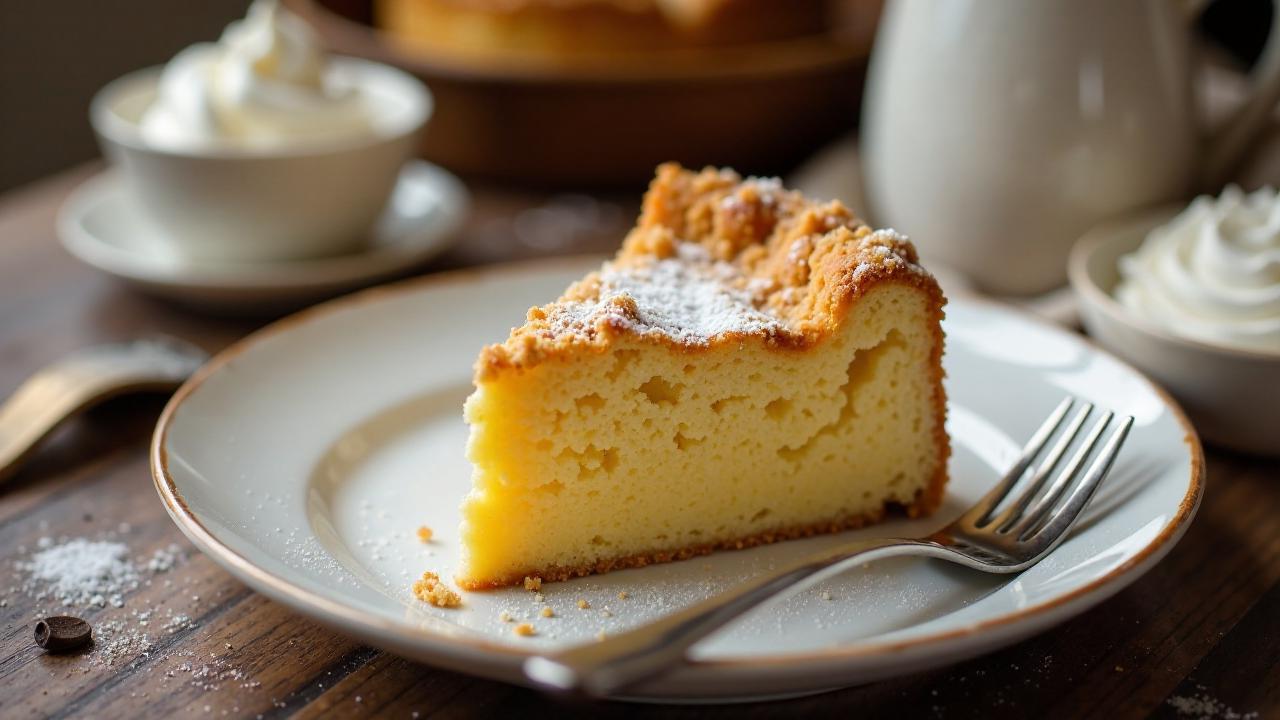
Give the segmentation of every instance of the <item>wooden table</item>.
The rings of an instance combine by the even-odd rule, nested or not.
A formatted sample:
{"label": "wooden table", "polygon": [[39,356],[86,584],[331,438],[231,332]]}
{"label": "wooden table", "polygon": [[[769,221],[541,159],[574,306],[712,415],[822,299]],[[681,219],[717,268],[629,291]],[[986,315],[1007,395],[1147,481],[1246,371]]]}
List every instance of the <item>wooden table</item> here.
{"label": "wooden table", "polygon": [[[958,666],[809,698],[744,706],[565,705],[526,690],[411,663],[328,631],[249,590],[190,547],[160,506],[149,476],[146,447],[163,398],[138,396],[114,400],[61,430],[0,493],[0,579],[0,643],[0,717],[281,716],[563,716],[742,717],[788,715],[935,717],[1174,717],[1199,702],[1202,717],[1280,716],[1280,462],[1208,450],[1208,490],[1195,523],[1172,553],[1138,582],[1101,606],[1039,637]],[[5,395],[37,368],[80,346],[158,332],[177,334],[215,351],[264,322],[195,314],[137,294],[66,256],[55,241],[54,214],[64,195],[96,168],[87,166],[0,197],[0,395]],[[43,607],[24,590],[16,562],[28,557],[41,537],[95,537],[116,533],[139,556],[178,542],[188,558],[129,595],[125,606],[82,613],[99,626],[149,607],[157,618],[187,613],[190,624],[153,632],[151,650],[104,663],[101,648],[69,656],[48,655],[32,644],[32,627]],[[479,189],[475,216],[460,247],[427,269],[434,270],[535,253],[545,242],[524,232],[525,211],[547,199]],[[606,205],[603,218],[563,251],[612,247],[635,207]]]}

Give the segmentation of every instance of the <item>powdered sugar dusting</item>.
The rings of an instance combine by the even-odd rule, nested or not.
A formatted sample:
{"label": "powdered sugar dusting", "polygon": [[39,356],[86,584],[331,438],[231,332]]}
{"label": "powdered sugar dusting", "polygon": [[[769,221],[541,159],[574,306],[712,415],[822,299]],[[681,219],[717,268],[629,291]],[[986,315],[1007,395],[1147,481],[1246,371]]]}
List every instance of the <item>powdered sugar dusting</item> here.
{"label": "powdered sugar dusting", "polygon": [[[188,683],[201,690],[213,691],[230,682],[241,689],[257,689],[261,684],[233,664],[234,650],[230,642],[212,643],[218,648],[212,653],[198,641],[189,647],[174,647],[174,637],[195,630],[199,623],[189,613],[167,605],[172,600],[183,609],[195,609],[201,596],[179,591],[180,587],[191,587],[195,577],[167,578],[185,564],[188,552],[174,542],[157,548],[149,554],[135,555],[124,539],[133,529],[127,522],[117,528],[94,537],[41,537],[28,557],[14,562],[14,569],[26,576],[10,590],[22,590],[40,605],[34,617],[60,613],[59,607],[76,608],[92,626],[92,642],[75,667],[82,673],[107,672],[120,668],[163,672],[162,684],[173,680]],[[165,589],[147,591],[154,584]],[[27,549],[20,545],[17,552],[27,554]]]}
{"label": "powdered sugar dusting", "polygon": [[1256,720],[1260,715],[1256,712],[1239,712],[1217,699],[1201,691],[1198,695],[1174,696],[1167,699],[1167,704],[1172,707],[1179,717],[1188,717],[1200,720]]}
{"label": "powdered sugar dusting", "polygon": [[65,606],[104,606],[108,603],[116,607],[122,607],[124,594],[138,587],[139,575],[129,556],[129,548],[121,542],[93,541],[80,537],[57,545],[48,537],[40,539],[39,550],[28,563],[20,563],[20,569],[26,570],[33,579],[45,583],[45,595],[51,596]]}
{"label": "powdered sugar dusting", "polygon": [[549,317],[553,330],[559,333],[586,333],[602,322],[630,330],[640,335],[662,335],[687,345],[707,345],[713,338],[727,334],[776,334],[784,330],[782,321],[754,306],[750,290],[734,287],[733,280],[741,275],[731,264],[713,260],[705,249],[697,245],[681,243],[676,258],[653,260],[637,266],[606,265],[600,276],[600,292],[595,300],[563,302]]}
{"label": "powdered sugar dusting", "polygon": [[[753,190],[760,205],[770,207],[777,204],[777,196],[787,193],[779,177],[750,177],[740,183],[740,188]],[[721,199],[721,208],[734,209],[748,205],[738,193],[730,193]]]}
{"label": "powdered sugar dusting", "polygon": [[927,274],[920,266],[909,262],[894,249],[894,244],[908,242],[908,238],[894,229],[888,228],[873,231],[863,241],[866,247],[873,256],[873,260],[863,260],[854,268],[853,280],[858,283],[865,274],[878,267],[890,268],[905,267],[918,274]]}

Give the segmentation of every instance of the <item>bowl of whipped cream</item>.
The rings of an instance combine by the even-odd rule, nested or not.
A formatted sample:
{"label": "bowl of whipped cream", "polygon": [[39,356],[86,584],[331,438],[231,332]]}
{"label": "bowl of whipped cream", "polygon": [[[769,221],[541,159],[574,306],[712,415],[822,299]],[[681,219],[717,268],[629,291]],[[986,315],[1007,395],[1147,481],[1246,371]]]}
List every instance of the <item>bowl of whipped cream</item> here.
{"label": "bowl of whipped cream", "polygon": [[1218,197],[1200,196],[1186,206],[1168,207],[1094,228],[1077,243],[1070,258],[1069,273],[1086,329],[1101,345],[1135,364],[1177,397],[1204,438],[1220,446],[1259,454],[1280,455],[1280,194],[1268,186],[1248,193],[1229,185]]}
{"label": "bowl of whipped cream", "polygon": [[162,67],[147,68],[117,79],[100,90],[91,103],[90,118],[104,152],[126,183],[144,218],[156,225],[168,251],[183,260],[248,262],[288,260],[338,254],[356,250],[388,201],[402,166],[412,156],[433,104],[427,88],[413,76],[383,63],[327,55],[311,27],[272,0],[259,0],[251,5],[245,18],[229,25],[218,41],[190,46]]}

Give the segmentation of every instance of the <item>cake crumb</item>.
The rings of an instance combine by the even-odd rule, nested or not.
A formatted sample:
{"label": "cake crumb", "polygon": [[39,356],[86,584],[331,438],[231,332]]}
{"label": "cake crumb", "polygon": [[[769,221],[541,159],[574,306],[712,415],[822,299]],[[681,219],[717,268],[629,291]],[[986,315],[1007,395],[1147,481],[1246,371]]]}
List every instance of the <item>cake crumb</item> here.
{"label": "cake crumb", "polygon": [[553,609],[549,606],[544,606],[541,611],[541,616],[548,618],[554,617],[554,613]]}
{"label": "cake crumb", "polygon": [[523,585],[525,590],[533,592],[536,592],[540,590],[542,585],[542,579],[539,577],[532,577],[526,576],[523,581]]}
{"label": "cake crumb", "polygon": [[433,532],[431,528],[425,525],[421,525],[416,531],[416,535],[419,540],[424,543],[430,542],[433,536]]}
{"label": "cake crumb", "polygon": [[623,600],[627,599],[629,595],[626,591],[620,591],[617,595],[618,599]]}
{"label": "cake crumb", "polygon": [[427,571],[423,573],[422,578],[413,584],[412,589],[415,596],[420,600],[442,608],[452,608],[461,605],[461,596],[439,580],[439,576],[433,572]]}
{"label": "cake crumb", "polygon": [[506,623],[512,621],[512,617],[509,612],[505,611],[501,611],[499,615],[499,621]]}
{"label": "cake crumb", "polygon": [[517,625],[513,628],[513,632],[518,636],[527,637],[535,635],[536,633],[535,629],[531,623],[522,623]]}
{"label": "cake crumb", "polygon": [[577,607],[581,609],[588,609],[591,607],[588,601],[584,599],[579,599],[577,602]]}
{"label": "cake crumb", "polygon": [[833,599],[831,593],[828,591],[823,591],[821,594],[821,598],[826,601],[830,601]]}

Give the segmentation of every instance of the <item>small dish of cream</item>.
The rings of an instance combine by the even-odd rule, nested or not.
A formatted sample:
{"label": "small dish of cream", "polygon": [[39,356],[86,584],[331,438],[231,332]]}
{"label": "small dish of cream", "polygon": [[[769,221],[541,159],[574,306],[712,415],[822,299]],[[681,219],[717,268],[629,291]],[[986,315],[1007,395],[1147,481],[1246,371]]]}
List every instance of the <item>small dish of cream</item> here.
{"label": "small dish of cream", "polygon": [[158,231],[149,235],[164,239],[154,252],[184,263],[292,261],[355,252],[367,246],[367,235],[384,210],[404,166],[417,150],[420,133],[432,111],[431,94],[416,78],[387,64],[327,54],[320,37],[304,20],[273,0],[256,0],[244,18],[230,24],[216,42],[199,43],[180,52],[164,66],[135,71],[105,86],[94,98],[89,115],[101,145],[133,197],[142,217]]}
{"label": "small dish of cream", "polygon": [[305,22],[273,2],[259,0],[251,5],[245,18],[229,25],[216,43],[198,43],[180,52],[165,66],[157,86],[155,99],[141,117],[141,137],[153,146],[183,149],[224,146],[271,148],[339,138],[351,138],[372,133],[379,112],[360,84],[329,60]]}
{"label": "small dish of cream", "polygon": [[1229,186],[1217,197],[1201,196],[1168,222],[1151,230],[1136,251],[1119,258],[1120,281],[1115,290],[1115,298],[1130,312],[1174,334],[1207,343],[1237,349],[1280,353],[1280,197],[1273,188],[1265,187],[1247,194],[1235,186]]}
{"label": "small dish of cream", "polygon": [[1201,435],[1216,445],[1248,452],[1280,456],[1280,332],[1280,198],[1271,187],[1247,193],[1230,186],[1217,197],[1203,196],[1189,203],[1147,210],[1102,224],[1083,236],[1072,250],[1068,270],[1083,325],[1096,342],[1142,370],[1178,398]]}

